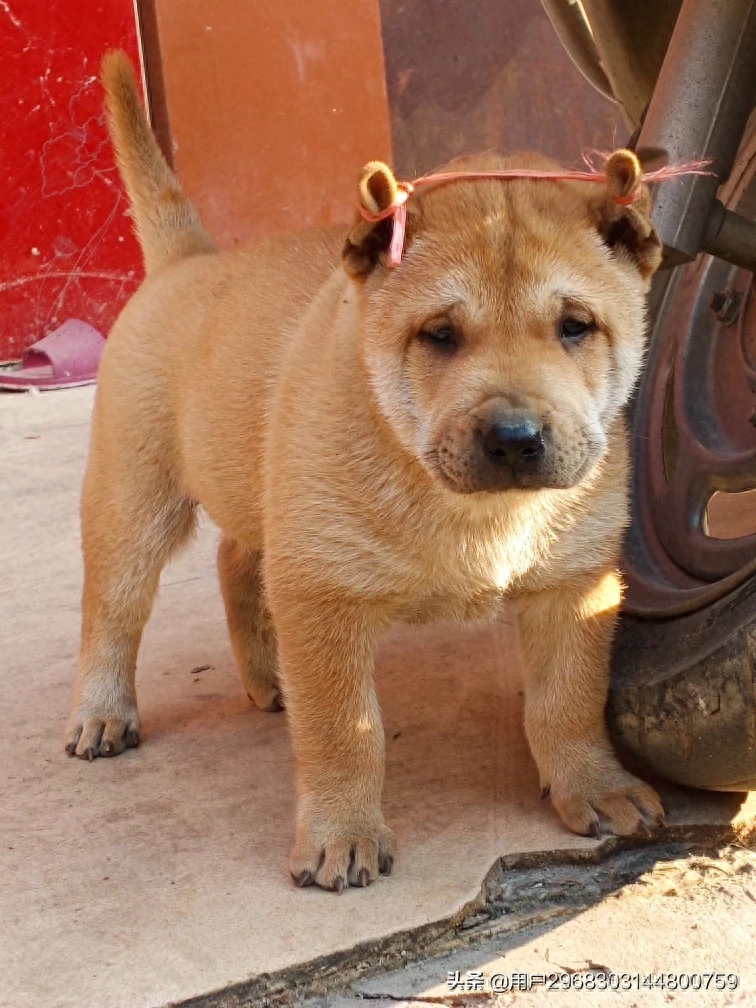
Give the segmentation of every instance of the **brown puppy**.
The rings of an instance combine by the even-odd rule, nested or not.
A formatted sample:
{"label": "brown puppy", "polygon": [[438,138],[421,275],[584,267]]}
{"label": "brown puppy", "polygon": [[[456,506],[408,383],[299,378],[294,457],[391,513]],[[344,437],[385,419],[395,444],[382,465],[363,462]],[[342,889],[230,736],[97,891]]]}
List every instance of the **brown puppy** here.
{"label": "brown puppy", "polygon": [[[360,222],[352,229],[281,238],[241,252],[218,254],[163,160],[146,123],[130,66],[124,54],[112,54],[103,65],[111,129],[149,274],[113,328],[102,363],[82,505],[85,576],[81,662],[67,738],[67,750],[83,758],[116,754],[139,741],[134,662],[164,562],[191,536],[196,508],[201,505],[224,531],[218,561],[231,636],[245,688],[260,708],[278,710],[284,692],[296,758],[299,802],[291,871],[297,882],[333,889],[367,884],[391,866],[395,844],[382,816],[383,735],[372,675],[376,642],[393,621],[490,618],[504,596],[516,599],[527,665],[526,729],[543,785],[568,828],[585,835],[602,828],[625,836],[664,815],[655,791],[621,769],[604,727],[609,647],[621,591],[616,568],[627,511],[627,446],[621,411],[640,369],[644,347],[644,293],[661,256],[645,192],[633,207],[618,206],[611,195],[633,193],[641,183],[638,162],[626,151],[608,162],[606,186],[560,181],[462,181],[410,198],[406,254],[399,269],[385,266],[389,224]],[[396,182],[380,163],[364,172],[359,195],[368,210],[385,208]],[[456,161],[455,168],[556,167],[536,156],[485,157]]]}

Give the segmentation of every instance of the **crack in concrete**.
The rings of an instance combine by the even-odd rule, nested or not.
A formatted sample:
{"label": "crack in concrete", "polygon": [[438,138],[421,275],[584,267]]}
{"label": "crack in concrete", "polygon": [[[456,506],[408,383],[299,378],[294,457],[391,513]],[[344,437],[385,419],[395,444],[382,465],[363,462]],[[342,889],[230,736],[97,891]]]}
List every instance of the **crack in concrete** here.
{"label": "crack in concrete", "polygon": [[403,1003],[408,1002],[412,1003],[452,1005],[459,1006],[462,998],[484,998],[491,999],[494,995],[489,991],[465,991],[462,996],[453,996],[443,997],[430,995],[422,996],[409,995],[405,996],[385,993],[378,994],[350,991],[348,996],[361,1000],[368,1000],[389,1001]]}

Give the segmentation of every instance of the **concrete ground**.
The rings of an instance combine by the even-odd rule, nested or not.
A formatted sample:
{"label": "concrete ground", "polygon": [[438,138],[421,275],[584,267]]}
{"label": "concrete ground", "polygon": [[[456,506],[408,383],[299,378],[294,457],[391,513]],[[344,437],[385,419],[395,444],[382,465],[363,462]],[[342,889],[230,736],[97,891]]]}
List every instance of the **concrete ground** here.
{"label": "concrete ground", "polygon": [[[5,667],[0,692],[0,1005],[11,1008],[158,1008],[167,1004],[239,1005],[321,995],[396,1000],[427,994],[447,969],[392,988],[345,988],[355,977],[476,941],[471,968],[506,947],[506,967],[539,972],[545,934],[552,961],[593,961],[634,971],[703,970],[709,941],[742,973],[756,1003],[746,938],[754,932],[748,868],[732,872],[732,892],[717,903],[714,868],[691,896],[690,914],[707,922],[694,944],[680,917],[657,903],[609,895],[613,878],[634,878],[676,857],[683,873],[691,868],[689,844],[713,844],[746,836],[754,809],[743,797],[666,789],[671,827],[640,863],[610,860],[637,854],[566,833],[547,802],[539,801],[537,779],[522,732],[517,634],[507,611],[494,627],[397,629],[381,648],[377,680],[386,717],[386,816],[396,829],[401,852],[392,878],[339,896],[291,885],[286,866],[294,803],[285,717],[253,709],[234,671],[213,565],[217,532],[204,526],[193,548],[164,574],[159,602],[144,638],[138,673],[144,744],[115,759],[88,764],[64,756],[61,742],[77,652],[81,577],[76,502],[86,451],[92,389],[0,397],[0,623]],[[515,883],[540,893],[548,881],[549,903],[535,907],[507,894]],[[517,1003],[573,1003],[551,993],[516,993]]]}

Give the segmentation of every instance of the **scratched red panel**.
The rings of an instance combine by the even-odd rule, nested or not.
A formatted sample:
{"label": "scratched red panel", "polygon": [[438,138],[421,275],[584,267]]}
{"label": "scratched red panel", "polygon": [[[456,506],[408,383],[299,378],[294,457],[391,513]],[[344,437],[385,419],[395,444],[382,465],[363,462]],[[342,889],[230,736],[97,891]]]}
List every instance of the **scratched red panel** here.
{"label": "scratched red panel", "polygon": [[0,180],[0,360],[20,357],[21,351],[70,317],[80,317],[105,333],[141,277],[141,256],[124,211],[128,208],[108,144],[97,72],[103,52],[122,46],[137,60],[137,38],[133,0],[0,0]]}

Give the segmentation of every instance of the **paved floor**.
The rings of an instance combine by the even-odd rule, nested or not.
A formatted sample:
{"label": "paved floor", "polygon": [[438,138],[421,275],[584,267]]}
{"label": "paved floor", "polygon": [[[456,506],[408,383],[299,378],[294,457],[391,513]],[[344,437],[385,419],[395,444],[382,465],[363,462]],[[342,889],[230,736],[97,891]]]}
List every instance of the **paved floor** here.
{"label": "paved floor", "polygon": [[[385,712],[388,758],[386,810],[401,845],[395,875],[366,890],[335,895],[292,887],[286,869],[293,811],[291,764],[284,717],[253,710],[233,669],[214,572],[215,530],[205,526],[195,546],[164,574],[162,592],[143,644],[138,677],[145,743],[117,758],[87,764],[64,757],[61,742],[77,648],[81,572],[77,524],[77,495],[85,458],[91,389],[43,395],[0,397],[0,546],[3,555],[0,600],[4,674],[0,680],[2,794],[0,808],[0,1005],[26,1008],[156,1008],[231,987],[242,999],[278,986],[314,959],[302,977],[354,956],[358,946],[377,959],[398,933],[434,935],[434,925],[468,915],[488,873],[503,855],[517,861],[536,851],[591,855],[598,843],[566,833],[546,802],[539,801],[536,775],[522,733],[516,634],[507,614],[493,628],[397,630],[382,647],[377,678]],[[737,796],[669,792],[668,803],[678,831],[690,823],[710,830],[751,813]]]}

